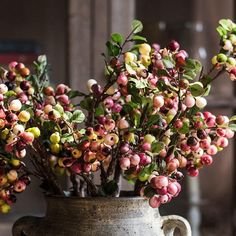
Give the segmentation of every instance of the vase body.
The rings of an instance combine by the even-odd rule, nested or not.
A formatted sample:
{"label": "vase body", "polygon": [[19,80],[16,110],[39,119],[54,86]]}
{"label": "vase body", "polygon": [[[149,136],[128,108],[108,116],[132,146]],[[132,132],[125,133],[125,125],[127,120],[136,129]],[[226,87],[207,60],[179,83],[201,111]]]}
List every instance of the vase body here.
{"label": "vase body", "polygon": [[189,224],[184,218],[177,216],[167,216],[161,217],[158,210],[152,208],[148,205],[148,201],[142,198],[99,198],[47,197],[47,209],[46,216],[42,218],[38,217],[28,216],[19,219],[13,226],[13,236],[27,235],[28,236],[81,236],[123,236],[127,235],[132,236],[169,236],[173,235],[175,227],[179,228],[182,236],[191,236],[191,232]]}

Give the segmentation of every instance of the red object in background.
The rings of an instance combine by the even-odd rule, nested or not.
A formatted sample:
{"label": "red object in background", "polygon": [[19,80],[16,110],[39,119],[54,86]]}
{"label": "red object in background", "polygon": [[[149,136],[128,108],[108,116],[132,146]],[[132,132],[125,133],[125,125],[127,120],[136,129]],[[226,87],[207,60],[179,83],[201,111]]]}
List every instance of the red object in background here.
{"label": "red object in background", "polygon": [[38,54],[34,53],[0,53],[0,65],[7,65],[11,62],[14,61],[21,62],[27,65],[32,64],[37,58]]}

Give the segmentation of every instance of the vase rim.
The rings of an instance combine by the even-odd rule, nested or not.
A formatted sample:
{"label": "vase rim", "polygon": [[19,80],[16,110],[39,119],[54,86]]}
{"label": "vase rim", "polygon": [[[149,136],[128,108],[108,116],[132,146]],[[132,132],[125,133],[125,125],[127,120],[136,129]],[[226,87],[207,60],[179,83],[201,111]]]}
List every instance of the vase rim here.
{"label": "vase rim", "polygon": [[57,195],[49,194],[45,196],[47,199],[54,198],[63,199],[67,199],[88,200],[90,201],[95,200],[107,200],[111,201],[124,200],[134,200],[141,201],[139,200],[146,201],[147,201],[147,199],[143,197],[137,196],[130,196],[114,197],[107,197],[103,196],[93,197],[90,196],[86,197],[73,196],[69,196]]}

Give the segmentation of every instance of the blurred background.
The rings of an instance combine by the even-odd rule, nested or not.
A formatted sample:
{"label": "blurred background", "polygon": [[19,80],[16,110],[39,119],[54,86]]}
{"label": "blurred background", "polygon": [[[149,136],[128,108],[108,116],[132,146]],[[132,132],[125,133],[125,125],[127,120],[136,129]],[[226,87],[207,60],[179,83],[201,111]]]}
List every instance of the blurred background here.
{"label": "blurred background", "polygon": [[[85,90],[86,86],[86,80],[93,78],[102,82],[104,80],[103,73],[103,60],[100,54],[105,51],[105,43],[111,32],[119,32],[127,36],[130,30],[130,24],[133,19],[140,19],[144,25],[143,33],[151,43],[156,42],[163,47],[172,39],[179,41],[182,49],[188,50],[190,56],[201,60],[206,70],[210,67],[210,58],[218,51],[218,36],[215,29],[220,18],[226,18],[235,19],[235,0],[181,0],[177,1],[165,0],[118,0],[45,0],[35,1],[1,0],[0,27],[0,64],[5,65],[13,60],[18,60],[27,64],[31,63],[40,54],[46,54],[51,65],[51,81],[57,83],[62,82],[69,83],[74,89]],[[162,214],[178,214],[185,217],[190,221],[193,231],[193,236],[227,236],[236,235],[235,215],[236,203],[236,163],[234,159],[234,143],[232,140],[230,147],[216,156],[213,165],[201,171],[200,176],[194,179],[186,178],[182,192],[179,198],[175,199],[168,206],[162,206],[160,210]],[[11,228],[14,221],[21,216],[30,214],[43,215],[45,211],[45,203],[36,180],[24,193],[19,195],[17,203],[9,215],[0,215],[0,236],[11,236]],[[223,77],[214,83],[209,101],[208,109],[217,114],[231,115],[236,112],[236,94],[235,87],[232,82]]]}

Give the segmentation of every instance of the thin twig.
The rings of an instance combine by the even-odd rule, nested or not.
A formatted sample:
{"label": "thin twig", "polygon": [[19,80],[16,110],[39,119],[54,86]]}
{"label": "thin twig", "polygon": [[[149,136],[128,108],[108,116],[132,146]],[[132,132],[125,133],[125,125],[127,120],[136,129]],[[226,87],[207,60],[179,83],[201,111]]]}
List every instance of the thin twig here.
{"label": "thin twig", "polygon": [[78,183],[77,178],[78,177],[74,174],[71,174],[70,176],[70,180],[72,184],[73,188],[73,195],[76,196],[80,196]]}
{"label": "thin twig", "polygon": [[88,190],[91,196],[97,196],[98,194],[98,190],[96,186],[87,175],[83,174],[80,174],[83,178],[87,184]]}

